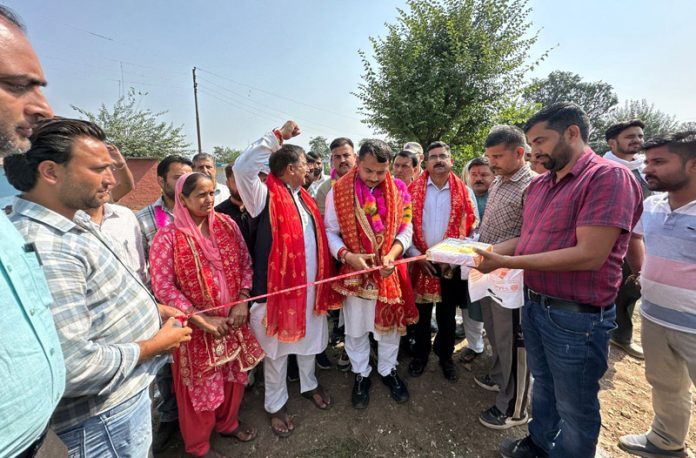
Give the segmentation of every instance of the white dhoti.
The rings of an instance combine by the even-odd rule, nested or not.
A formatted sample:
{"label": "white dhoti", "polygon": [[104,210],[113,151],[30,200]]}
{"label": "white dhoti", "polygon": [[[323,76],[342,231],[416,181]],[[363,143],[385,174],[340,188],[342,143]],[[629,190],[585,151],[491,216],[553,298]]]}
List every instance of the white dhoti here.
{"label": "white dhoti", "polygon": [[[281,409],[287,401],[288,395],[286,379],[287,369],[287,356],[293,354],[297,355],[301,392],[309,391],[317,387],[318,383],[315,374],[315,355],[324,351],[328,343],[328,324],[326,315],[315,315],[314,310],[315,294],[315,287],[308,287],[305,310],[306,316],[306,330],[304,338],[292,343],[280,342],[276,336],[267,336],[265,320],[267,312],[267,303],[253,303],[250,310],[250,326],[258,341],[266,354],[264,364],[265,410],[273,414]],[[314,224],[301,203],[297,202],[298,210],[303,223],[306,267],[306,277],[309,283],[315,281],[317,274],[317,249]],[[297,199],[294,193],[293,197]]]}
{"label": "white dhoti", "polygon": [[378,373],[383,376],[388,375],[398,364],[397,359],[399,347],[400,336],[396,330],[385,334],[377,333],[374,328],[376,300],[369,300],[348,296],[345,300],[343,307],[343,316],[345,327],[345,346],[346,352],[351,362],[352,371],[365,377],[369,376],[372,370],[369,364],[370,348],[369,333],[373,333],[375,339],[378,343]]}

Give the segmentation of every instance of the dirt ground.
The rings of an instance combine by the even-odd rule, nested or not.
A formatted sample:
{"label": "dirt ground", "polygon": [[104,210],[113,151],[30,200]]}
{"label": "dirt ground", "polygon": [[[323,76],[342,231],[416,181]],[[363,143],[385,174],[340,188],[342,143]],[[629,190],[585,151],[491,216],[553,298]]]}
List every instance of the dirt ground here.
{"label": "dirt ground", "polygon": [[[229,457],[330,457],[334,458],[371,457],[497,457],[497,445],[506,436],[523,437],[526,433],[526,426],[499,432],[485,428],[477,420],[478,414],[493,403],[495,394],[477,387],[472,378],[487,371],[488,357],[479,357],[469,369],[458,363],[460,379],[455,383],[446,382],[433,355],[424,375],[414,379],[407,375],[408,357],[402,357],[399,372],[407,382],[411,397],[410,402],[399,406],[391,400],[387,389],[373,370],[370,406],[360,412],[351,407],[350,397],[353,375],[336,370],[316,370],[320,383],[330,391],[335,404],[329,411],[320,411],[299,394],[299,382],[290,383],[289,412],[294,415],[296,430],[290,438],[280,439],[272,434],[263,406],[263,386],[258,382],[247,390],[240,412],[240,418],[256,427],[260,433],[254,442],[243,444],[214,435],[212,445],[215,450]],[[618,437],[624,434],[643,432],[649,427],[652,415],[650,390],[644,376],[644,364],[627,356],[613,346],[610,351],[610,366],[603,380],[600,394],[603,424],[599,442],[607,457],[629,456],[616,447]],[[165,452],[156,456],[170,458],[186,456],[181,440],[178,436]],[[693,445],[696,441],[696,419],[692,418],[688,442]],[[640,341],[640,318],[636,316],[635,338]],[[456,362],[466,341],[457,343]],[[334,362],[338,356],[336,350],[329,348],[329,356]]]}

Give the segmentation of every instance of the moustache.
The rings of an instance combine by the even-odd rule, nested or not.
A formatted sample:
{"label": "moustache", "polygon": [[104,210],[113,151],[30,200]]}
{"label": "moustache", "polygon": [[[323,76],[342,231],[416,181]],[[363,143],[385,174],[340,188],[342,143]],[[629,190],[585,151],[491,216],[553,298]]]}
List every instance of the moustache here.
{"label": "moustache", "polygon": [[481,185],[486,184],[482,181],[475,181],[474,184],[477,185]]}

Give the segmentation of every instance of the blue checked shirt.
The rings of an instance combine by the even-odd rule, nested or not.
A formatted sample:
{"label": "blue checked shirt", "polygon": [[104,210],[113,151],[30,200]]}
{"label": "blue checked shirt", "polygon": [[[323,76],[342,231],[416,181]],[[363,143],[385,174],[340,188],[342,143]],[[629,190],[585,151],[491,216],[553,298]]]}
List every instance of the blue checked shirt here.
{"label": "blue checked shirt", "polygon": [[157,357],[139,364],[139,346],[136,342],[149,339],[157,333],[160,327],[160,320],[156,302],[137,274],[130,269],[120,245],[99,231],[86,213],[79,210],[72,221],[40,205],[18,198],[11,219],[28,242],[33,242],[44,267],[44,272],[54,299],[51,309],[63,351],[66,369],[66,386],[65,393],[54,414],[51,425],[59,433],[66,432],[92,417],[109,410],[148,387],[164,359]]}

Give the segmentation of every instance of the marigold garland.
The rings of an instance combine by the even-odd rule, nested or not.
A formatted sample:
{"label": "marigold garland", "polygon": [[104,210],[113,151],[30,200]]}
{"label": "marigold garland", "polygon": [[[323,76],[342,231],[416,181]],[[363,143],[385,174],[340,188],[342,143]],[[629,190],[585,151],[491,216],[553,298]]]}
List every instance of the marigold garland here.
{"label": "marigold garland", "polygon": [[[377,233],[382,233],[385,229],[383,221],[387,211],[386,204],[382,190],[377,186],[372,192],[362,180],[356,179],[356,192],[358,196],[358,200],[361,204],[362,208],[366,215],[374,232]],[[401,180],[395,179],[394,181],[401,194],[404,204],[403,217],[398,232],[401,232],[411,221],[413,216],[411,198],[406,186]]]}

